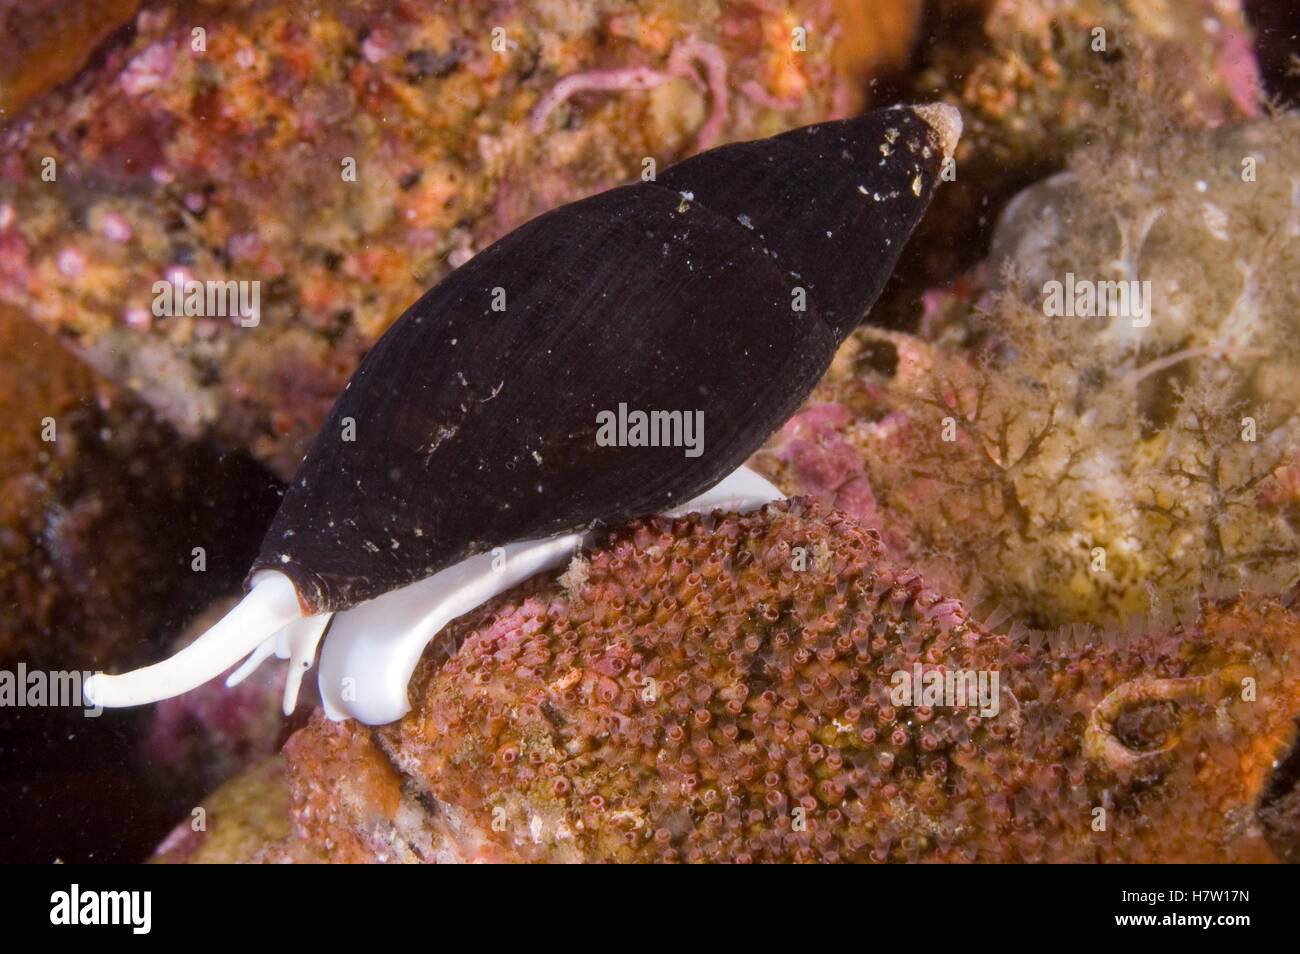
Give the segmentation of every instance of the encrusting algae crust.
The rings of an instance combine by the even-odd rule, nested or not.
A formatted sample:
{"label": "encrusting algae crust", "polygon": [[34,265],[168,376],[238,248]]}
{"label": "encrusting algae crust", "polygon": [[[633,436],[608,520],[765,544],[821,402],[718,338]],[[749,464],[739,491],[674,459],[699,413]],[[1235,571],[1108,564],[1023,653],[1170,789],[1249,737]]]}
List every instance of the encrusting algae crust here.
{"label": "encrusting algae crust", "polygon": [[[805,407],[755,459],[756,467],[788,492],[811,494],[880,528],[891,553],[969,603],[996,602],[1028,626],[1118,625],[1131,615],[1166,617],[1209,593],[1282,592],[1295,584],[1300,557],[1300,390],[1297,386],[1296,245],[1286,238],[1300,229],[1300,194],[1292,181],[1300,162],[1300,119],[1286,115],[1196,132],[1151,122],[1131,138],[1107,137],[1072,155],[1067,170],[1020,193],[1003,213],[988,261],[950,289],[927,296],[927,322],[944,330],[934,340],[864,328],[851,337]],[[1045,290],[1069,277],[1088,283],[1136,281],[1144,313],[1113,316],[1048,315]]]}
{"label": "encrusting algae crust", "polygon": [[[1277,856],[1255,814],[1271,768],[1293,741],[1300,694],[1300,617],[1276,601],[1246,599],[1216,607],[1176,627],[1077,647],[987,629],[912,573],[890,563],[875,533],[850,518],[790,501],[751,515],[646,520],[619,530],[561,581],[540,578],[460,620],[427,652],[411,684],[412,712],[396,723],[376,729],[317,716],[285,746],[295,837],[265,841],[257,860],[404,861],[1270,861]],[[927,669],[998,671],[996,716],[986,696],[970,708],[895,706],[892,674]]]}
{"label": "encrusting algae crust", "polygon": [[[729,140],[753,139],[856,111],[862,105],[854,71],[866,62],[899,61],[911,33],[900,23],[877,51],[842,43],[830,0],[773,5],[660,2],[455,4],[321,3],[309,7],[258,0],[247,4],[186,3],[142,10],[130,37],[72,83],[33,101],[0,134],[0,301],[24,311],[117,384],[132,390],[186,437],[208,437],[248,451],[286,481],[361,356],[419,293],[508,231],[554,206],[637,179],[648,156],[660,165]],[[242,318],[153,314],[154,283],[181,280],[261,282],[258,324],[245,328]],[[820,40],[796,56],[788,52],[790,31],[801,24]],[[914,0],[877,0],[882,8],[910,7]],[[205,24],[201,50],[195,48],[195,23]]]}

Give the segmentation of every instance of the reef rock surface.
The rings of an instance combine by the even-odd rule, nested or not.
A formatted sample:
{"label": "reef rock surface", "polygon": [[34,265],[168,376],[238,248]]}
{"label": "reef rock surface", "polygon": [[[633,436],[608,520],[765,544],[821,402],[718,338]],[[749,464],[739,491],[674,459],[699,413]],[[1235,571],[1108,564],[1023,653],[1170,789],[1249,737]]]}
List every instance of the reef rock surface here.
{"label": "reef rock surface", "polygon": [[[427,651],[411,686],[412,711],[396,724],[375,728],[316,717],[285,746],[292,836],[270,834],[244,859],[409,862],[462,861],[992,861],[1274,861],[1288,834],[1256,817],[1274,764],[1293,742],[1300,703],[1299,616],[1268,599],[1215,606],[1171,629],[1043,634],[991,618],[986,626],[887,557],[877,535],[853,519],[793,502],[750,515],[648,520],[620,530],[557,579],[540,578],[458,621]],[[970,698],[898,697],[901,673],[958,673],[984,674]]]}
{"label": "reef rock surface", "polygon": [[[70,84],[32,101],[0,129],[0,299],[29,315],[109,377],[138,394],[181,433],[246,449],[287,480],[360,357],[396,317],[428,287],[503,234],[549,208],[636,178],[648,157],[660,165],[727,140],[756,138],[855,111],[861,104],[860,71],[903,58],[915,22],[914,0],[880,0],[880,42],[847,41],[830,0],[770,4],[544,0],[528,4],[258,3],[146,6],[130,34]],[[203,307],[160,316],[156,282],[203,289]],[[207,304],[207,282],[243,282],[248,314]]]}

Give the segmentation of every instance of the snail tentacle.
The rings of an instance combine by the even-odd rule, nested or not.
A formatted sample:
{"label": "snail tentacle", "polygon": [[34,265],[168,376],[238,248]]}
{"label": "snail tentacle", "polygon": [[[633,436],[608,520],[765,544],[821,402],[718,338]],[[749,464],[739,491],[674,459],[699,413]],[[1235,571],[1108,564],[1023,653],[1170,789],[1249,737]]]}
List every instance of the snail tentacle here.
{"label": "snail tentacle", "polygon": [[297,592],[288,577],[274,571],[264,571],[258,575],[246,596],[217,623],[190,644],[161,662],[120,675],[96,673],[84,684],[84,695],[92,704],[108,707],[134,706],[159,701],[190,690],[217,676],[245,656],[258,650],[259,646],[287,625],[303,618]]}

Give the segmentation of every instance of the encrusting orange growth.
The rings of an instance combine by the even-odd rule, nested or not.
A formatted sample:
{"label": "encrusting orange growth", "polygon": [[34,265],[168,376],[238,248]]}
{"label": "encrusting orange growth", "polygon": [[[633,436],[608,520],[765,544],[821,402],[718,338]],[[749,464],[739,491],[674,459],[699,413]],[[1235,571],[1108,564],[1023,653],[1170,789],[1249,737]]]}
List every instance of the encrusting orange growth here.
{"label": "encrusting orange growth", "polygon": [[[541,577],[457,622],[426,654],[411,684],[412,711],[402,721],[376,729],[316,718],[286,746],[297,838],[276,849],[291,857],[322,849],[332,860],[715,861],[1029,861],[1268,861],[1275,857],[1254,814],[1274,763],[1294,740],[1293,715],[1300,710],[1300,660],[1286,650],[1300,639],[1300,618],[1276,602],[1242,600],[1225,608],[1206,604],[1199,620],[1103,645],[1033,650],[1025,637],[989,631],[911,572],[889,564],[875,533],[842,514],[822,514],[797,500],[746,516],[655,518],[615,531],[566,587]],[[895,705],[895,673],[924,669],[982,671],[988,692],[962,707]]]}

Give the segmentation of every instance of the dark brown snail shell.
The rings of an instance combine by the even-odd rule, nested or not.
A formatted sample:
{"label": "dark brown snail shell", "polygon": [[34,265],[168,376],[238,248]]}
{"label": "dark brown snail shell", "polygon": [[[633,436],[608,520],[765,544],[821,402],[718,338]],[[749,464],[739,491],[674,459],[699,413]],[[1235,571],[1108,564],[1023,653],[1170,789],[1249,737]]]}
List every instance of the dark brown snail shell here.
{"label": "dark brown snail shell", "polygon": [[[539,216],[493,244],[426,293],[400,317],[365,358],[336,404],[284,498],[252,570],[276,569],[291,579],[305,612],[338,611],[417,580],[492,547],[652,514],[688,500],[732,472],[795,411],[824,372],[843,337],[864,320],[930,200],[955,134],[956,115],[945,107],[901,107],[710,150],[662,171],[656,180],[618,188]],[[697,457],[671,446],[599,446],[597,415],[620,407],[703,414],[703,450]]]}

